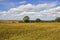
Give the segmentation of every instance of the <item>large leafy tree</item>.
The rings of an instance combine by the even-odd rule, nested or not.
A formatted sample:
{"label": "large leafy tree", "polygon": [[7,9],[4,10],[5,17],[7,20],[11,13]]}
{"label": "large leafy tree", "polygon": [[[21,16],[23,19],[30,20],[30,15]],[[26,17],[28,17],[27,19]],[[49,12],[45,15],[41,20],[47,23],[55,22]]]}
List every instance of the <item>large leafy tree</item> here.
{"label": "large leafy tree", "polygon": [[37,17],[36,22],[39,22],[42,21],[38,18]]}
{"label": "large leafy tree", "polygon": [[29,16],[26,16],[23,18],[24,22],[29,22],[30,20],[29,21]]}

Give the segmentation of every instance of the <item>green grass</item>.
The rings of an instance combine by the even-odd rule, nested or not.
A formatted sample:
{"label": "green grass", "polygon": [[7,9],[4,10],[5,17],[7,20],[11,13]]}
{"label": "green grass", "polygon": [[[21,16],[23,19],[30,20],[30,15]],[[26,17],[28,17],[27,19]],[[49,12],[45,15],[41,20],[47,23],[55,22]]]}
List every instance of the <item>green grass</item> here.
{"label": "green grass", "polygon": [[0,40],[60,40],[60,23],[14,23],[8,24],[4,23],[0,23]]}

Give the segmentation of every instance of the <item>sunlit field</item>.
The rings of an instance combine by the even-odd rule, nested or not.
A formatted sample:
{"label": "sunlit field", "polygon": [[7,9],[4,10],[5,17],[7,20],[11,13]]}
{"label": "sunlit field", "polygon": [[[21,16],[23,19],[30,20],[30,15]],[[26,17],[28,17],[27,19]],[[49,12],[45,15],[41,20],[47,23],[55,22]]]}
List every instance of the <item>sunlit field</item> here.
{"label": "sunlit field", "polygon": [[56,22],[48,23],[49,22],[45,23],[47,22],[43,23],[0,23],[0,40],[60,40],[60,23]]}

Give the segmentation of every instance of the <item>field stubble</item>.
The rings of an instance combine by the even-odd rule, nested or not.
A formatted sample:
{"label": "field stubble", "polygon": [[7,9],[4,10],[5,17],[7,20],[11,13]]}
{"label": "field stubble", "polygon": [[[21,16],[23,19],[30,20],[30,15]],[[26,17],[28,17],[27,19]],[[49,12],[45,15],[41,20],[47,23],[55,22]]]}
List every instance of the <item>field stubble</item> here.
{"label": "field stubble", "polygon": [[0,40],[60,40],[60,23],[54,22],[56,23],[13,23],[9,24],[5,23],[0,23]]}

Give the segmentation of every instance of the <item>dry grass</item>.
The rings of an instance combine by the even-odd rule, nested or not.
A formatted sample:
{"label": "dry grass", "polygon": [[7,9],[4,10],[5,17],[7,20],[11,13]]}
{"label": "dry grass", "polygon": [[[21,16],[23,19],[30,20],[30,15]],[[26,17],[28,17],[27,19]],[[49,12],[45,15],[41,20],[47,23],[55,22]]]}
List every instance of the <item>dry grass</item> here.
{"label": "dry grass", "polygon": [[13,23],[9,24],[5,23],[0,23],[0,40],[60,40],[60,23],[55,22],[53,23]]}

